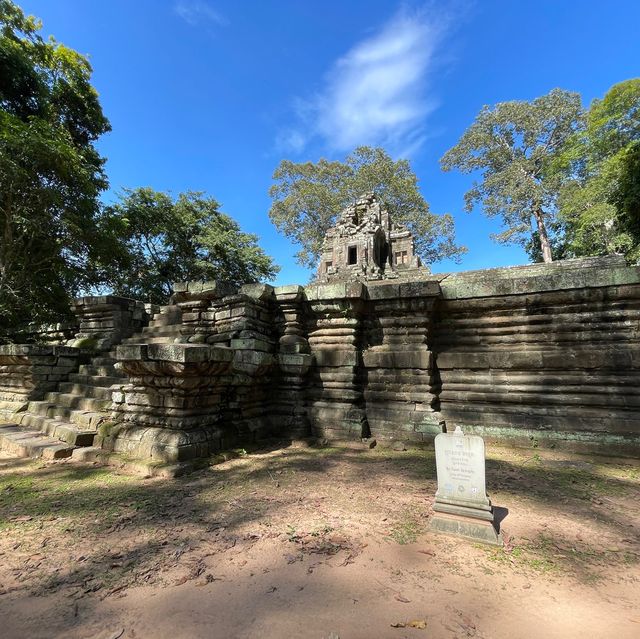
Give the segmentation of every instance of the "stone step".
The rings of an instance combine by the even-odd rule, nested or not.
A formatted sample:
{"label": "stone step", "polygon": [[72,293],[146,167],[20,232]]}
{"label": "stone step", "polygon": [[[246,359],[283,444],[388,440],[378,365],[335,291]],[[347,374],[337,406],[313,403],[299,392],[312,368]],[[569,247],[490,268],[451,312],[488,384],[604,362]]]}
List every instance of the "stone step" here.
{"label": "stone step", "polygon": [[69,393],[57,392],[50,392],[45,396],[45,400],[48,401],[57,408],[62,407],[74,409],[79,409],[89,411],[102,411],[108,409],[111,404],[111,397],[105,398],[86,397]]}
{"label": "stone step", "polygon": [[181,326],[181,316],[177,315],[175,316],[167,315],[153,320],[149,323],[147,328],[153,329],[167,327],[177,326]]}
{"label": "stone step", "polygon": [[82,385],[90,387],[97,387],[108,388],[113,385],[123,383],[123,380],[126,380],[126,376],[122,375],[116,370],[117,376],[99,376],[76,374],[71,374],[68,376],[69,382],[60,384],[60,390],[63,391],[63,385],[66,384]]}
{"label": "stone step", "polygon": [[51,459],[65,458],[70,457],[75,447],[71,445],[61,443],[59,440],[48,437],[44,435],[39,431],[26,428],[13,424],[0,425],[0,449],[20,457],[29,457]]}
{"label": "stone step", "polygon": [[91,365],[100,366],[111,366],[115,364],[117,360],[115,358],[108,356],[98,356],[100,357],[95,357],[91,359]]}
{"label": "stone step", "polygon": [[116,369],[112,365],[108,366],[99,366],[90,364],[92,365],[80,365],[78,372],[78,374],[82,375],[101,376],[107,376],[111,377],[117,375]]}
{"label": "stone step", "polygon": [[58,388],[61,393],[77,395],[88,398],[106,399],[111,400],[112,392],[109,386],[96,386],[72,382],[60,382]]}
{"label": "stone step", "polygon": [[176,339],[182,339],[181,335],[177,334],[175,335],[154,337],[156,336],[143,336],[145,335],[130,338],[123,340],[122,344],[174,344]]}
{"label": "stone step", "polygon": [[166,336],[177,335],[181,334],[183,328],[183,324],[175,324],[177,325],[158,327],[146,327],[139,333],[135,336],[131,337],[142,336]]}
{"label": "stone step", "polygon": [[95,411],[71,410],[69,417],[69,421],[88,430],[93,429],[97,429],[99,423],[109,417],[109,413],[102,411],[97,412]]}
{"label": "stone step", "polygon": [[77,424],[85,428],[96,428],[98,422],[108,416],[108,410],[91,410],[83,408],[75,408],[56,405],[48,401],[31,401],[26,412],[31,416],[55,419]]}
{"label": "stone step", "polygon": [[27,413],[23,413],[15,420],[23,427],[37,429],[43,434],[57,440],[62,441],[75,446],[91,446],[97,432],[95,428],[80,426],[65,420],[40,416]]}
{"label": "stone step", "polygon": [[27,412],[33,415],[47,417],[50,412],[54,406],[50,401],[30,401],[27,406]]}
{"label": "stone step", "polygon": [[87,430],[97,429],[98,423],[108,417],[109,413],[105,411],[92,411],[80,409],[72,409],[64,407],[52,407],[49,413],[49,417],[77,425]]}

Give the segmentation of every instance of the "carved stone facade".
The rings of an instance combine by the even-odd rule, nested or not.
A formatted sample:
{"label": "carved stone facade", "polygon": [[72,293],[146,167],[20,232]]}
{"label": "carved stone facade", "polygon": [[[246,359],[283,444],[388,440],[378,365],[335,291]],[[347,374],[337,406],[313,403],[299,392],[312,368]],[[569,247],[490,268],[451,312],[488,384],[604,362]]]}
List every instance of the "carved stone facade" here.
{"label": "carved stone facade", "polygon": [[[325,275],[331,279],[304,287],[251,284],[236,288],[219,282],[176,284],[174,297],[151,318],[137,302],[112,297],[84,298],[75,307],[82,323],[77,348],[14,346],[0,348],[0,417],[12,425],[0,426],[0,447],[36,454],[69,455],[82,446],[166,463],[180,463],[263,438],[377,439],[381,443],[399,440],[429,445],[445,424],[500,441],[633,456],[640,454],[640,269],[615,256],[454,274],[428,275],[415,261],[403,272],[387,258],[401,246],[386,212],[372,196],[359,201],[327,237],[334,254],[346,259],[352,245],[364,261]],[[86,349],[112,346],[122,344],[108,353]]]}
{"label": "carved stone facade", "polygon": [[334,227],[327,232],[324,241],[317,276],[317,283],[327,283],[341,281],[366,281],[404,279],[415,279],[429,276],[429,270],[421,265],[420,258],[415,254],[413,237],[407,228],[394,224],[388,211],[375,194],[366,194],[341,212]]}

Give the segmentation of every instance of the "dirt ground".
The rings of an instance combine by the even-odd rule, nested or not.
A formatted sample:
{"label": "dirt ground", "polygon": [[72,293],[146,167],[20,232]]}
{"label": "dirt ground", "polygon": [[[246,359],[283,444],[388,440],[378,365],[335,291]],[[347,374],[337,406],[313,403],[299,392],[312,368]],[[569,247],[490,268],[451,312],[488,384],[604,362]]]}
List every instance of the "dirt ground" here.
{"label": "dirt ground", "polygon": [[640,467],[629,462],[487,447],[487,486],[494,504],[509,511],[502,523],[505,548],[490,547],[430,532],[428,525],[436,483],[433,451],[273,447],[236,458],[175,480],[146,478],[95,465],[67,461],[49,462],[0,458],[0,638],[89,639],[303,638],[334,639],[475,637],[482,638],[640,638]]}

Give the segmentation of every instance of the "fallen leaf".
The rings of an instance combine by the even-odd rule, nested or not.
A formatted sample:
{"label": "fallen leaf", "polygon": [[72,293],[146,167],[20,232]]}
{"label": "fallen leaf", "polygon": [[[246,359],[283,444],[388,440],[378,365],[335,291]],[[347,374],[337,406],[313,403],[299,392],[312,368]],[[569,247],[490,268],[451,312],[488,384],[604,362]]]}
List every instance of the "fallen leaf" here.
{"label": "fallen leaf", "polygon": [[390,623],[391,627],[398,628],[405,628],[407,627],[419,629],[426,629],[427,625],[427,620],[413,620],[408,622],[400,622]]}
{"label": "fallen leaf", "polygon": [[413,620],[407,625],[410,627],[418,629],[424,629],[428,626],[426,620]]}

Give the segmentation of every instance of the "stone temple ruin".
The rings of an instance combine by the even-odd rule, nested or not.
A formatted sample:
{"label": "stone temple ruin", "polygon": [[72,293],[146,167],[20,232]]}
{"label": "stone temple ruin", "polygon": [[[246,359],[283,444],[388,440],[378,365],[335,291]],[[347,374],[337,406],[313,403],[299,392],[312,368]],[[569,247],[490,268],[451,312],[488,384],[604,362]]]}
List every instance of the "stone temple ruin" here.
{"label": "stone temple ruin", "polygon": [[340,215],[334,227],[327,232],[323,245],[321,258],[317,276],[317,282],[352,281],[399,280],[418,279],[429,275],[430,271],[422,266],[419,257],[415,255],[413,237],[408,229],[393,224],[389,212],[374,194],[366,194],[353,205],[346,208]]}
{"label": "stone temple ruin", "polygon": [[635,456],[640,452],[640,269],[615,256],[432,276],[417,260],[409,231],[395,226],[376,196],[365,196],[344,211],[325,239],[317,281],[305,287],[248,284],[237,289],[220,282],[176,284],[168,305],[159,308],[116,296],[84,297],[73,304],[77,324],[24,333],[18,342],[0,346],[0,447],[24,455],[102,457],[116,454],[181,467],[221,450],[268,437],[346,439],[375,438],[380,444],[397,440],[430,445],[441,430],[462,426],[466,432],[520,445],[569,447],[576,450]]}

